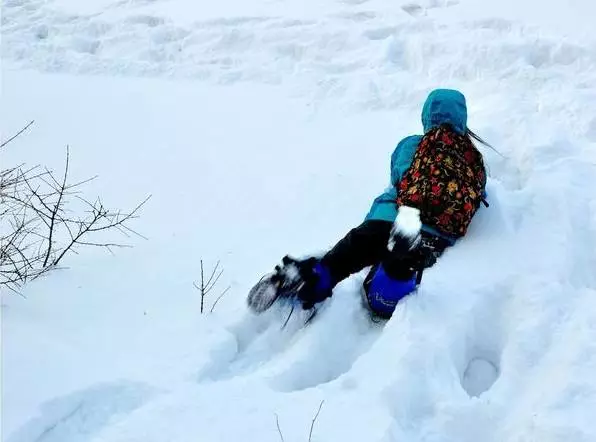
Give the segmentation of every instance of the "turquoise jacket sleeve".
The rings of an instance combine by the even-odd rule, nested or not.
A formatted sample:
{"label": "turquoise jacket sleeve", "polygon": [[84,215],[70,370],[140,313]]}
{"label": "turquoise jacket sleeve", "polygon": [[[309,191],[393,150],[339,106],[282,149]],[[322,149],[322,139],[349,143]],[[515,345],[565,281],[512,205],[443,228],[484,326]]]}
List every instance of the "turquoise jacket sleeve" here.
{"label": "turquoise jacket sleeve", "polygon": [[391,157],[391,186],[397,186],[401,180],[403,176],[410,166],[417,148],[422,138],[420,135],[412,135],[414,136],[409,136],[400,141],[394,151]]}
{"label": "turquoise jacket sleeve", "polygon": [[389,187],[388,189],[375,199],[364,221],[373,220],[381,220],[390,222],[394,221],[397,215],[397,192],[395,187]]}
{"label": "turquoise jacket sleeve", "polygon": [[396,188],[404,174],[410,166],[415,152],[422,136],[417,135],[407,137],[400,141],[391,156],[390,181],[391,185],[379,196],[375,199],[365,219],[366,220],[381,220],[393,222],[397,215],[397,192]]}

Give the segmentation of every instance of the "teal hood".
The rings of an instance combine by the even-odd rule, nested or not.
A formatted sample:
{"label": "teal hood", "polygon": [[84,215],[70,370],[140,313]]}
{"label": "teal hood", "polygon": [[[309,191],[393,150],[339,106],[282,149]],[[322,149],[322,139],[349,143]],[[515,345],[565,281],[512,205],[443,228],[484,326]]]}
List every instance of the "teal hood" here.
{"label": "teal hood", "polygon": [[467,113],[466,100],[463,94],[457,90],[447,89],[436,89],[430,93],[423,107],[422,114],[422,122],[425,133],[433,128],[446,123],[450,124],[460,134],[465,134],[467,126]]}

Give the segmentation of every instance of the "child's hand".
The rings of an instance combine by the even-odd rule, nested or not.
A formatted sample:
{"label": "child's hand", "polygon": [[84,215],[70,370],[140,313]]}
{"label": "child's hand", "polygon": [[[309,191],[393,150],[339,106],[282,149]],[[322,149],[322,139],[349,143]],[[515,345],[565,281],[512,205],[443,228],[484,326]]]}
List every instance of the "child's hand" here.
{"label": "child's hand", "polygon": [[422,224],[420,220],[420,212],[418,209],[406,206],[399,207],[397,216],[390,233],[388,244],[388,251],[395,252],[401,254],[405,254],[415,249],[419,246],[421,239],[421,230]]}

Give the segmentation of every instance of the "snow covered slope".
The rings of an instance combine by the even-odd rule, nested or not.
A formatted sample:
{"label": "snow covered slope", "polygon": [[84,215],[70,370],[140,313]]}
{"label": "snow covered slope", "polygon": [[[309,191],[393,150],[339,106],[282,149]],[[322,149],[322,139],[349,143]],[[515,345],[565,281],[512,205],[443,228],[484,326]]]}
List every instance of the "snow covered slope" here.
{"label": "snow covered slope", "polygon": [[[324,400],[312,432],[312,441],[596,441],[596,94],[596,7],[591,0],[565,2],[453,0],[238,1],[142,0],[5,0],[2,6],[2,140],[35,118],[33,129],[0,153],[2,167],[26,161],[60,168],[65,144],[70,145],[73,178],[100,175],[87,189],[117,207],[130,207],[150,193],[153,197],[134,226],[150,239],[111,255],[87,249],[67,262],[70,268],[28,285],[22,298],[2,292],[2,440],[8,442],[257,441],[307,441],[313,417]],[[388,180],[389,156],[400,137],[420,131],[419,112],[427,92],[436,87],[459,87],[469,99],[470,126],[504,154],[483,150],[490,169],[489,208],[479,213],[469,235],[427,272],[419,292],[406,300],[389,323],[372,323],[360,303],[359,275],[343,283],[307,329],[296,314],[283,330],[284,312],[275,310],[259,318],[247,313],[243,302],[248,289],[286,253],[300,255],[323,251],[362,220],[373,198],[383,190]],[[199,298],[191,283],[199,278],[199,259],[225,266],[220,288],[232,287],[212,314],[199,315]]]}

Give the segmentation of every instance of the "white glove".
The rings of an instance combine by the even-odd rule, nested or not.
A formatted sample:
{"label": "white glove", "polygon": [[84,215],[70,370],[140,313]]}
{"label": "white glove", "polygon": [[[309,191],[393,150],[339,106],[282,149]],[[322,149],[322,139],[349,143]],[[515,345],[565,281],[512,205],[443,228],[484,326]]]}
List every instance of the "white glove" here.
{"label": "white glove", "polygon": [[388,250],[392,252],[397,245],[399,251],[405,252],[413,250],[418,247],[421,241],[421,230],[422,224],[420,218],[420,212],[418,209],[406,206],[400,206],[390,234],[388,245]]}

